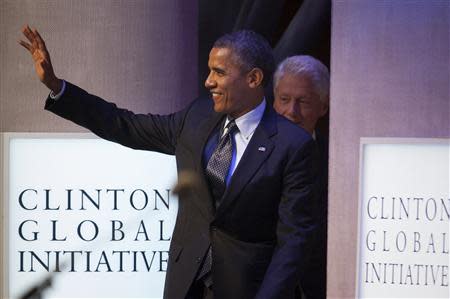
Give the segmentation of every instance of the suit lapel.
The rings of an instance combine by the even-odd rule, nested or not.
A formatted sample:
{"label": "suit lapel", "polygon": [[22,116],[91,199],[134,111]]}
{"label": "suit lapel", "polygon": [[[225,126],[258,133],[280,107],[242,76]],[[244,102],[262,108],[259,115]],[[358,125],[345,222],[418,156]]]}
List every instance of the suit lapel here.
{"label": "suit lapel", "polygon": [[272,107],[267,105],[265,112],[246,149],[232,177],[229,185],[226,190],[220,206],[216,213],[216,218],[220,217],[230,205],[239,195],[243,189],[256,173],[270,155],[275,146],[270,137],[277,133],[276,122],[276,114]]}

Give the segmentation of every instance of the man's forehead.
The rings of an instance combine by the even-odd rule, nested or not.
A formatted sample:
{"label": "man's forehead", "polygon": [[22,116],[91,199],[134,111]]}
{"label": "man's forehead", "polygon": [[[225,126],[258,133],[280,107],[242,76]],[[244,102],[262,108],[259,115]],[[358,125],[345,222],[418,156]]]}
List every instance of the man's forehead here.
{"label": "man's forehead", "polygon": [[213,52],[214,53],[221,55],[225,55],[233,54],[234,52],[232,48],[228,47],[212,47],[210,51],[210,56]]}
{"label": "man's forehead", "polygon": [[311,97],[315,99],[315,98],[319,99],[319,94],[310,75],[306,74],[297,74],[287,73],[280,77],[277,83],[274,87],[275,94],[285,95],[289,94],[295,96],[303,96],[306,94]]}
{"label": "man's forehead", "polygon": [[309,74],[301,73],[302,74],[295,73],[291,73],[287,72],[283,74],[282,74],[276,82],[275,88],[277,88],[281,86],[284,87],[288,87],[305,88],[309,88],[314,90],[315,92],[315,88],[314,83],[312,78]]}
{"label": "man's forehead", "polygon": [[312,75],[306,72],[302,72],[298,73],[289,71],[287,71],[283,73],[280,79],[281,80],[285,79],[283,78],[288,78],[292,80],[305,81],[313,81]]}
{"label": "man's forehead", "polygon": [[234,50],[230,48],[224,47],[213,47],[210,52],[208,64],[219,64],[223,67],[228,66],[239,66],[239,59]]}

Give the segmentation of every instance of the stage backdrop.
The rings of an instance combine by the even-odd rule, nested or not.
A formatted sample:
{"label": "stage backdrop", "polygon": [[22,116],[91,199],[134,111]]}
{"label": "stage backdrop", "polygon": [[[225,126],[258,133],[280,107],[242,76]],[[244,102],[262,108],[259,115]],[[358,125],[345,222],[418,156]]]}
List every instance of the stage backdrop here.
{"label": "stage backdrop", "polygon": [[[175,0],[153,1],[142,0],[124,1],[94,0],[90,1],[54,0],[28,1],[0,0],[0,61],[2,68],[0,79],[0,132],[87,132],[83,129],[42,109],[49,91],[37,80],[30,55],[17,42],[21,37],[21,29],[24,24],[29,24],[40,31],[47,44],[57,75],[79,85],[90,92],[116,103],[120,106],[138,112],[169,113],[184,108],[197,94],[197,0]],[[0,256],[0,269],[6,269],[5,260]],[[2,272],[0,289],[4,291],[3,281],[7,278]],[[33,228],[32,222],[23,226],[30,232]],[[33,199],[33,193],[25,193],[29,199]],[[38,196],[45,196],[45,191],[40,190]],[[7,244],[1,231],[0,239]],[[85,229],[90,227],[87,221]]]}
{"label": "stage backdrop", "polygon": [[[336,1],[332,5],[331,99],[330,116],[330,157],[328,256],[328,283],[327,297],[332,298],[355,298],[358,281],[357,274],[358,220],[360,199],[358,190],[361,183],[359,179],[359,154],[361,137],[450,138],[449,114],[449,81],[450,71],[449,26],[450,2],[446,0],[420,1],[399,0],[391,1]],[[442,182],[448,191],[448,181],[431,171],[430,179]],[[450,194],[433,194],[427,196],[441,196],[448,200]],[[423,157],[418,155],[414,158],[418,164]],[[415,194],[412,184],[409,194]],[[411,263],[422,263],[418,260]],[[395,296],[392,292],[388,297]],[[442,225],[448,224],[448,219]],[[408,285],[412,289],[417,287]],[[417,296],[424,295],[418,292]]]}

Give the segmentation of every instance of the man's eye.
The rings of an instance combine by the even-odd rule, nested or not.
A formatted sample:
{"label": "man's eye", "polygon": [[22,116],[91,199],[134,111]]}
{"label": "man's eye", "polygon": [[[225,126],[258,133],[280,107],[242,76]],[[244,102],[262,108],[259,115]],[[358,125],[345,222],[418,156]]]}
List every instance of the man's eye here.
{"label": "man's eye", "polygon": [[311,103],[310,99],[308,98],[300,98],[299,102],[301,103],[299,104],[306,105],[310,105]]}
{"label": "man's eye", "polygon": [[214,68],[214,69],[211,70],[218,76],[221,77],[225,75],[225,74],[224,70]]}
{"label": "man's eye", "polygon": [[281,101],[285,103],[289,101],[289,98],[285,97],[281,97]]}

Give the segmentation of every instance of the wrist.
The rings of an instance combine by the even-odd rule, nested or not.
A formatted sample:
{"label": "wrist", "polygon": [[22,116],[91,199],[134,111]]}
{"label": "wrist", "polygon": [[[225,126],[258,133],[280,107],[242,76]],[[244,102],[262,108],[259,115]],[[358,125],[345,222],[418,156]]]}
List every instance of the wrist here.
{"label": "wrist", "polygon": [[61,79],[56,78],[52,80],[47,84],[47,86],[55,95],[60,93],[63,85],[63,83]]}

